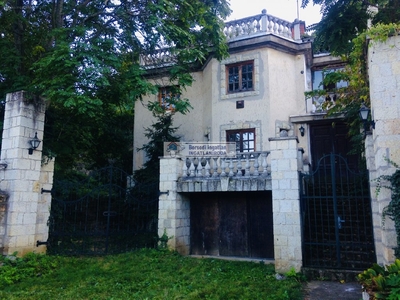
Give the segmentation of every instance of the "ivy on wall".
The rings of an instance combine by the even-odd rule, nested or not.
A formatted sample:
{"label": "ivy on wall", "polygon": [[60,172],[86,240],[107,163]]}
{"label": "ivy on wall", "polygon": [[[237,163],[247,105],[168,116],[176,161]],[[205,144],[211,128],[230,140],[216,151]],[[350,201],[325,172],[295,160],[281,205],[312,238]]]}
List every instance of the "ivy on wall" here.
{"label": "ivy on wall", "polygon": [[[390,36],[400,35],[400,24],[390,24],[377,24],[365,31],[359,34],[353,41],[353,48],[351,52],[348,56],[343,56],[341,59],[347,63],[344,69],[336,72],[329,73],[324,79],[323,84],[326,86],[343,80],[348,82],[348,86],[334,91],[337,96],[336,101],[325,101],[323,108],[327,111],[327,115],[344,114],[349,127],[349,134],[356,147],[355,151],[363,151],[364,147],[364,140],[360,131],[361,122],[358,115],[362,103],[370,107],[370,96],[368,70],[368,49],[370,46],[380,42],[386,42]],[[390,204],[384,210],[383,217],[387,216],[395,222],[395,227],[397,238],[397,246],[395,249],[395,256],[400,258],[400,167],[391,161],[396,170],[392,175],[385,175],[378,178],[378,193],[381,187],[385,187],[390,189],[392,193]],[[305,93],[306,97],[319,96],[328,96],[328,92],[324,90],[319,90]],[[382,182],[387,182],[389,185],[382,185]]]}
{"label": "ivy on wall", "polygon": [[383,218],[388,217],[395,222],[395,228],[397,239],[397,245],[394,249],[396,258],[400,258],[400,166],[390,160],[390,162],[395,168],[396,166],[396,171],[390,175],[384,175],[380,176],[377,180],[378,183],[376,193],[379,194],[381,188],[386,188],[390,189],[391,193],[391,200],[389,204],[384,208],[383,213]]}

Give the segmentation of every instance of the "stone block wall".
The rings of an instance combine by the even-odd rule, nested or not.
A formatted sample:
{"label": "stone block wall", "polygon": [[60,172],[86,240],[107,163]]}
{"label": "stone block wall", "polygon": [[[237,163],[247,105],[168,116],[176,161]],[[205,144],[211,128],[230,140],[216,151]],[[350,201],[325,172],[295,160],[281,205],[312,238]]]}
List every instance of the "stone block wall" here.
{"label": "stone block wall", "polygon": [[375,122],[375,128],[372,132],[372,136],[368,136],[366,140],[366,148],[367,166],[370,171],[372,206],[373,214],[374,232],[376,243],[377,261],[381,264],[388,264],[394,260],[394,251],[393,249],[396,245],[396,236],[393,222],[386,217],[383,224],[382,215],[382,211],[387,206],[390,201],[391,194],[389,190],[383,188],[376,196],[376,183],[375,179],[383,175],[391,175],[396,169],[387,161],[390,160],[400,165],[400,95],[399,91],[400,83],[400,36],[395,36],[390,38],[385,43],[373,43],[368,52],[368,56],[370,87],[371,106],[372,118]]}
{"label": "stone block wall", "polygon": [[[8,194],[2,224],[1,235],[2,235],[0,248],[5,255],[17,252],[19,256],[36,250],[37,229],[41,232],[39,236],[44,238],[46,229],[47,219],[45,211],[49,211],[49,199],[44,200],[41,193],[43,178],[41,178],[42,166],[42,143],[30,155],[28,150],[30,146],[29,142],[36,134],[42,141],[43,135],[45,112],[45,103],[41,99],[27,98],[23,91],[7,95],[6,102],[2,140],[1,159],[1,164],[7,165],[3,172],[4,176],[0,184],[0,190]],[[51,180],[43,180],[47,183]]]}
{"label": "stone block wall", "polygon": [[283,137],[281,138],[270,138],[271,179],[272,183],[273,213],[275,268],[277,272],[284,273],[294,267],[296,271],[300,271],[302,264],[302,252],[301,229],[298,169],[298,153],[297,144],[298,142],[296,137]]}
{"label": "stone block wall", "polygon": [[190,250],[190,202],[189,197],[182,193],[177,193],[177,184],[178,174],[180,174],[182,169],[182,161],[178,158],[160,158],[160,185],[159,210],[158,233],[160,238],[165,232],[169,238],[168,247],[175,250],[184,255],[188,255]]}
{"label": "stone block wall", "polygon": [[[46,242],[48,238],[49,232],[48,221],[50,216],[51,202],[51,193],[48,191],[51,191],[53,183],[54,165],[54,159],[49,160],[45,160],[42,164],[40,175],[40,179],[41,193],[38,203],[35,237],[35,242]],[[47,247],[43,244],[38,246],[35,252],[45,252]]]}

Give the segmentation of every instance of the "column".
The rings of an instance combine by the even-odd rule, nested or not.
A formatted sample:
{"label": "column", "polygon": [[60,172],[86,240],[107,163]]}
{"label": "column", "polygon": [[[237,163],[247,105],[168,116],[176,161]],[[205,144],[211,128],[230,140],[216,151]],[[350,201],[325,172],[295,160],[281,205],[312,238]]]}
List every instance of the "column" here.
{"label": "column", "polygon": [[39,139],[43,139],[45,105],[42,100],[34,97],[30,98],[23,92],[12,93],[7,95],[6,101],[1,157],[1,163],[7,165],[3,172],[4,178],[0,186],[1,190],[9,195],[6,206],[4,231],[1,248],[4,254],[7,255],[17,252],[19,256],[36,249],[35,233],[36,235],[38,205],[41,190],[40,179],[42,152],[42,148],[43,142],[31,155],[27,152],[30,147],[29,140],[33,139],[36,132]]}
{"label": "column", "polygon": [[184,255],[188,255],[190,250],[190,205],[189,196],[181,193],[177,193],[177,179],[182,170],[183,161],[179,158],[160,158],[160,187],[159,208],[158,233],[159,237],[163,236],[164,233],[170,238],[168,242],[168,247]]}
{"label": "column", "polygon": [[301,223],[300,214],[299,188],[298,167],[298,161],[297,157],[298,153],[297,145],[298,141],[296,137],[282,137],[280,138],[270,138],[270,147],[272,190],[273,206],[273,220],[275,267],[277,272],[284,273],[295,267],[295,271],[300,271],[302,264]]}

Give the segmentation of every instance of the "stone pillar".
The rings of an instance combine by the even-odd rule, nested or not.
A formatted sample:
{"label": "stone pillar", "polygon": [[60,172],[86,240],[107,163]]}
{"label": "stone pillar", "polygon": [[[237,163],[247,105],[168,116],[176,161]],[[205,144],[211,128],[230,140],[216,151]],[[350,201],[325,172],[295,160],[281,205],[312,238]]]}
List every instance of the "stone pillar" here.
{"label": "stone pillar", "polygon": [[36,250],[36,235],[38,216],[38,211],[41,194],[41,186],[40,181],[42,158],[42,151],[43,142],[39,145],[38,149],[34,150],[32,155],[28,155],[29,141],[34,137],[36,132],[39,139],[43,140],[43,135],[45,112],[45,103],[40,99],[27,99],[24,91],[6,95],[6,102],[2,145],[1,156],[1,163],[7,164],[1,184],[0,188],[8,194],[5,217],[5,227],[1,246],[1,251],[6,255],[16,252],[20,255]]}
{"label": "stone pillar", "polygon": [[[370,87],[370,93],[372,117],[375,122],[375,128],[372,135],[373,145],[373,152],[370,165],[371,190],[373,213],[373,220],[375,228],[374,232],[376,241],[377,259],[379,264],[387,264],[393,262],[395,258],[393,248],[397,245],[395,232],[393,222],[387,217],[384,221],[384,226],[382,226],[382,212],[391,199],[391,192],[387,189],[382,189],[376,197],[374,179],[378,178],[383,175],[390,175],[395,171],[395,167],[387,161],[390,160],[400,165],[400,96],[399,92],[400,80],[400,36],[393,36],[383,43],[373,43],[369,49],[368,56]],[[367,137],[366,148],[366,152],[370,151],[371,146]]]}
{"label": "stone pillar", "polygon": [[[40,174],[41,193],[38,204],[36,226],[36,231],[35,242],[47,242],[49,233],[48,221],[50,216],[51,200],[51,191],[53,183],[54,165],[54,159],[48,160],[43,162]],[[45,252],[46,248],[45,244],[40,244],[36,250],[36,252]]]}
{"label": "stone pillar", "polygon": [[168,247],[184,255],[188,255],[190,250],[190,204],[189,197],[181,193],[177,193],[177,179],[182,170],[182,160],[179,158],[160,158],[160,188],[159,207],[158,234],[160,238],[165,232],[170,239],[168,242]]}
{"label": "stone pillar", "polygon": [[298,152],[297,145],[298,141],[296,137],[284,137],[280,138],[270,138],[271,177],[272,181],[273,214],[275,267],[278,272],[283,273],[288,271],[293,267],[296,271],[300,271],[302,264],[301,223],[300,212],[298,162]]}

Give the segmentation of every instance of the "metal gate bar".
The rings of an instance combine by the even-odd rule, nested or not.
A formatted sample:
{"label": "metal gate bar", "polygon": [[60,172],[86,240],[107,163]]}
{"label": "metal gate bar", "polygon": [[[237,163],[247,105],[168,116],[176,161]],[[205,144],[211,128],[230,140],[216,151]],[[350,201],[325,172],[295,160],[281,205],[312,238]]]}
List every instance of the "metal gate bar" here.
{"label": "metal gate bar", "polygon": [[373,234],[371,205],[370,201],[368,176],[366,172],[361,173],[350,170],[344,157],[334,154],[321,157],[314,172],[310,174],[300,173],[300,192],[302,219],[303,249],[303,263],[305,267],[348,269],[363,270],[376,260]]}
{"label": "metal gate bar", "polygon": [[67,182],[54,182],[52,193],[52,204],[49,222],[49,233],[48,248],[50,253],[74,255],[99,255],[123,252],[145,247],[155,247],[157,242],[158,196],[158,183],[145,185],[141,184],[128,185],[128,174],[122,170],[113,166],[109,166],[92,173],[81,181]]}

